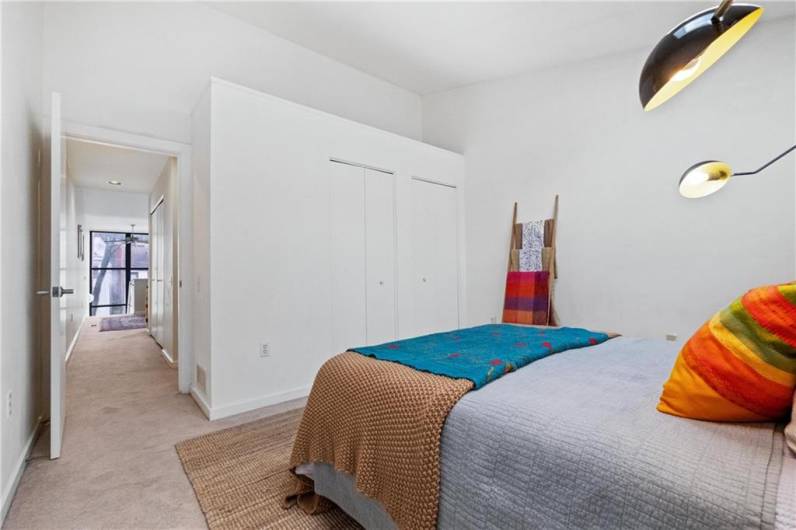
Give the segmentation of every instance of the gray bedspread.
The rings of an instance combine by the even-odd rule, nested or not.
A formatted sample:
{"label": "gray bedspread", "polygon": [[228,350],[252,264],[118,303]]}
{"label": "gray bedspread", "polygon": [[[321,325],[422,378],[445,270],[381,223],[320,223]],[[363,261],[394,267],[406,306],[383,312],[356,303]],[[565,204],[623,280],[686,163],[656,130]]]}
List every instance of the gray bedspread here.
{"label": "gray bedspread", "polygon": [[450,413],[443,432],[439,528],[613,528],[773,528],[783,437],[772,424],[721,424],[672,417],[655,411],[662,384],[667,379],[677,352],[672,343],[619,337],[595,347],[571,350],[545,359],[463,397]]}
{"label": "gray bedspread", "polygon": [[[672,367],[678,349],[673,343],[619,337],[597,346],[564,352],[534,363],[464,396],[450,413],[442,433],[439,529],[517,529],[774,528],[777,492],[783,458],[783,437],[774,424],[720,424],[672,417],[654,410],[662,386]],[[316,471],[317,489],[357,515],[368,528],[389,528],[393,524],[375,501],[351,494],[354,482],[328,466]]]}

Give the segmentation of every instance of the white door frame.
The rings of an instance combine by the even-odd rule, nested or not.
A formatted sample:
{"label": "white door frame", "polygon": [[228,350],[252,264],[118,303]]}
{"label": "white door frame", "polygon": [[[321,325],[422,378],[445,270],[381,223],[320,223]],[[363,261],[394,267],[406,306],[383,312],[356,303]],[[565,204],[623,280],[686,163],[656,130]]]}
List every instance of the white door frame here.
{"label": "white door frame", "polygon": [[192,386],[195,360],[193,354],[191,309],[192,303],[193,269],[192,265],[193,247],[193,192],[191,166],[191,145],[179,142],[111,129],[64,121],[63,126],[64,137],[93,142],[124,146],[176,157],[178,179],[177,196],[173,201],[178,207],[178,255],[174,257],[178,260],[178,339],[179,349],[177,357],[178,373],[178,386],[181,393],[189,393]]}

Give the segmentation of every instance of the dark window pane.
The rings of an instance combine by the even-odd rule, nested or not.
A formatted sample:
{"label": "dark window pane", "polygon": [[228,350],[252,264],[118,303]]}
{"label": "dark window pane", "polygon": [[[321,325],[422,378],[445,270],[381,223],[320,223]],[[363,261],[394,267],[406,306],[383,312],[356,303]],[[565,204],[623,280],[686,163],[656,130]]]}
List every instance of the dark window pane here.
{"label": "dark window pane", "polygon": [[91,283],[93,299],[92,305],[126,304],[126,276],[124,270],[91,270]]}
{"label": "dark window pane", "polygon": [[149,268],[149,235],[136,234],[134,237],[136,242],[131,245],[131,267],[136,268]]}
{"label": "dark window pane", "polygon": [[92,247],[91,266],[104,268],[107,267],[125,267],[126,263],[126,253],[125,234],[98,232],[92,232]]}

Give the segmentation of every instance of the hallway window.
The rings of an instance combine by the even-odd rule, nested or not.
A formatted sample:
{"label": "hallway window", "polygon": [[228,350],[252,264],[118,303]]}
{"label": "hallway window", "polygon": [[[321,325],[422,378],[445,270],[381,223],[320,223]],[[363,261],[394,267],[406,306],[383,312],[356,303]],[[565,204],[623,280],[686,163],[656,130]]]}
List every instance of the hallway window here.
{"label": "hallway window", "polygon": [[105,316],[126,313],[131,279],[148,278],[149,260],[149,234],[125,232],[108,232],[92,231],[90,241],[90,282],[89,287],[92,298],[89,314]]}

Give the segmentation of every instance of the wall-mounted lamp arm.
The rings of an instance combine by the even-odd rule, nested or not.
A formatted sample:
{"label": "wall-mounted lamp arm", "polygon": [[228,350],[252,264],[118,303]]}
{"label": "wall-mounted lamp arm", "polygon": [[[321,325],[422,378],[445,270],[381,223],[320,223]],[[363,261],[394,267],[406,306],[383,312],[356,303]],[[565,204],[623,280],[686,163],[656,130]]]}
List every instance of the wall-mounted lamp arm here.
{"label": "wall-mounted lamp arm", "polygon": [[720,20],[727,11],[731,6],[733,0],[722,0],[718,7],[717,7],[715,12],[713,16],[713,20]]}
{"label": "wall-mounted lamp arm", "polygon": [[794,145],[765,164],[756,170],[749,172],[739,172],[733,173],[733,176],[740,176],[757,174],[787,155],[796,149],[796,145]]}

